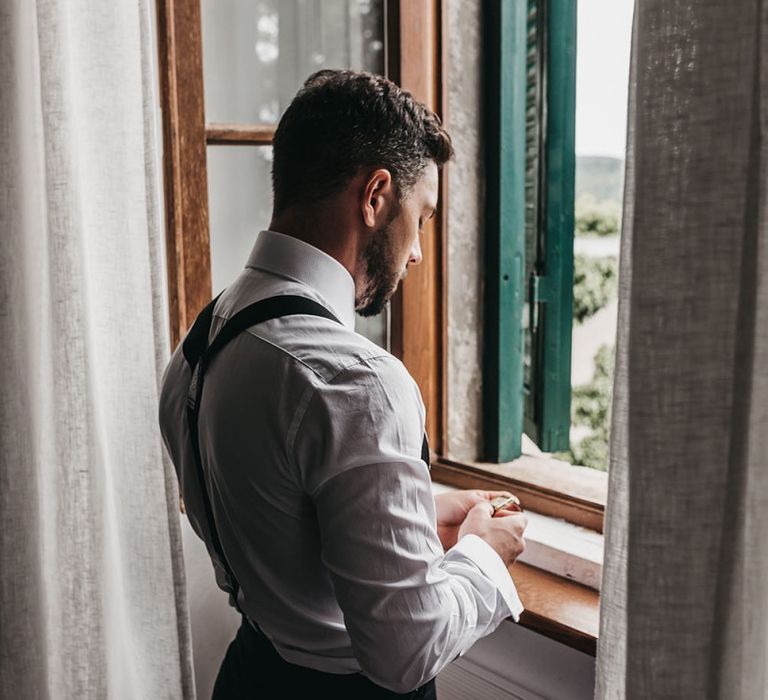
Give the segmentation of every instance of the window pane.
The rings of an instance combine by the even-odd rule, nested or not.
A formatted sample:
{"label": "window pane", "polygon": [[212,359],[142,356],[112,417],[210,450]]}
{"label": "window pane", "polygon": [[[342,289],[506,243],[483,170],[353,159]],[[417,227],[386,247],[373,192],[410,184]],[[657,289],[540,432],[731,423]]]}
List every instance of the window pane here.
{"label": "window pane", "polygon": [[228,146],[224,147],[210,146],[208,150],[208,176],[212,291],[215,296],[236,278],[244,268],[258,232],[268,227],[271,219],[272,203],[271,180],[271,147]]}
{"label": "window pane", "polygon": [[580,0],[578,8],[576,131],[574,303],[574,319],[571,376],[572,384],[573,419],[569,461],[607,471],[614,351],[617,315],[617,280],[624,165],[628,82],[633,0]]}
{"label": "window pane", "polygon": [[384,0],[218,0],[201,0],[206,122],[245,123],[275,123],[308,75],[322,68],[349,68],[384,73]]}
{"label": "window pane", "polygon": [[356,315],[355,324],[355,330],[382,348],[389,349],[389,306],[378,316],[364,318]]}

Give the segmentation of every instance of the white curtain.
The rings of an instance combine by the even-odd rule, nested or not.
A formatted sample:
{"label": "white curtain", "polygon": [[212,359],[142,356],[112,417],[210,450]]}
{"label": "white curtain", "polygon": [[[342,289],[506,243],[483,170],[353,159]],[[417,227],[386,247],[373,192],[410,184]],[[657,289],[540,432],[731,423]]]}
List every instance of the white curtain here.
{"label": "white curtain", "polygon": [[168,354],[163,275],[161,197],[158,163],[157,98],[151,0],[5,0],[0,5],[0,335],[3,349],[0,372],[0,698],[194,698],[175,477],[163,458],[156,419],[159,377]]}
{"label": "white curtain", "polygon": [[596,698],[761,700],[768,697],[768,244],[766,216],[768,149],[768,5],[760,0],[646,0],[636,3],[631,80],[627,173],[621,262],[620,321],[613,420],[612,451]]}

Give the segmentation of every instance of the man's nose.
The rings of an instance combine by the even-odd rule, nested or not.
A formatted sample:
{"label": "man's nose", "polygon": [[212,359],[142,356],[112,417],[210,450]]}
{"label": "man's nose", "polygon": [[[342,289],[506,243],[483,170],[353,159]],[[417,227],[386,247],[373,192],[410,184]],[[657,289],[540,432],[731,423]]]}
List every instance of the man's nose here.
{"label": "man's nose", "polygon": [[423,258],[420,243],[419,237],[417,236],[410,252],[409,263],[412,264],[418,264],[422,262]]}

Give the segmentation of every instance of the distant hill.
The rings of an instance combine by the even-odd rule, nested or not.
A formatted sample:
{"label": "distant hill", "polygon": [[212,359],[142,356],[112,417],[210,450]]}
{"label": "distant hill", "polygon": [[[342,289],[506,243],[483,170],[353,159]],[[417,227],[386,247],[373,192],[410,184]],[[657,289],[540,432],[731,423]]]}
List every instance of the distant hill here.
{"label": "distant hill", "polygon": [[577,200],[583,196],[590,196],[600,202],[615,204],[620,208],[622,203],[624,171],[624,162],[621,158],[597,156],[577,156],[576,161],[575,184],[575,195]]}

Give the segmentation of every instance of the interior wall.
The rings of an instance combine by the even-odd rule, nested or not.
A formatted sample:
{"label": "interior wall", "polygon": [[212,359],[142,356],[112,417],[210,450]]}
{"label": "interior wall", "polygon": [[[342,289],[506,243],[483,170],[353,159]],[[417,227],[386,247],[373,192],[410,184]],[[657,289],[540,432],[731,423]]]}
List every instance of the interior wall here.
{"label": "interior wall", "polygon": [[482,285],[482,262],[484,254],[481,234],[484,227],[484,167],[482,129],[482,61],[481,0],[444,0],[447,12],[446,63],[447,100],[445,122],[453,140],[455,159],[448,167],[447,215],[448,219],[447,260],[447,355],[448,367],[447,406],[447,453],[454,459],[479,460],[482,450],[481,417],[482,387],[482,339],[480,331],[483,322]]}
{"label": "interior wall", "polygon": [[181,516],[188,603],[190,612],[195,680],[198,700],[210,699],[216,675],[229,643],[234,637],[240,622],[239,614],[229,606],[226,594],[216,587],[212,565],[204,545],[194,532],[185,515]]}

